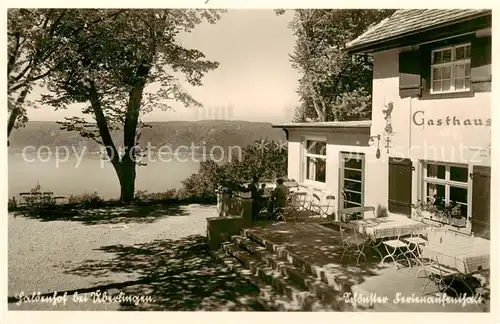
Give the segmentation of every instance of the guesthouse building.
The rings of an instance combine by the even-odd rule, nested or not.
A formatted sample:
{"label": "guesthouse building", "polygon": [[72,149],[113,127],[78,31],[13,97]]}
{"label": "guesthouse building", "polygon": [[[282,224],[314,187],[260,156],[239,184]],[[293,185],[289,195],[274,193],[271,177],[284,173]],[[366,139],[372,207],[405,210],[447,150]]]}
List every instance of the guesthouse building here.
{"label": "guesthouse building", "polygon": [[295,123],[274,125],[285,130],[288,140],[288,178],[297,180],[305,190],[329,192],[335,196],[337,209],[362,206],[373,206],[378,211],[372,215],[367,212],[364,217],[382,216],[385,212],[403,217],[418,217],[468,235],[488,237],[490,225],[491,93],[491,10],[461,10],[428,9],[424,10],[398,10],[390,17],[371,27],[345,47],[351,55],[370,55],[373,59],[373,87],[371,120],[363,121]]}

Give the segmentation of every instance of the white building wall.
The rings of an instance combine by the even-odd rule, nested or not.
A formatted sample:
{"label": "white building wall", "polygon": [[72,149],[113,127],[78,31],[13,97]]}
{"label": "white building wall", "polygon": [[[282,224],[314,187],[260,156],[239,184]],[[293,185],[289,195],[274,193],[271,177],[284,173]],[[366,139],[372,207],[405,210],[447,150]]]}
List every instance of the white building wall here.
{"label": "white building wall", "polygon": [[[465,98],[435,99],[399,98],[399,83],[398,58],[400,49],[391,50],[375,53],[374,60],[373,101],[371,135],[384,134],[385,123],[383,111],[388,103],[392,102],[394,106],[391,117],[394,134],[391,138],[390,156],[402,156],[414,159],[424,159],[453,162],[459,161],[481,165],[490,165],[490,155],[487,149],[490,142],[491,124],[491,93],[476,93],[473,97]],[[474,126],[474,120],[483,122],[483,126]],[[453,118],[460,121],[460,125],[453,125]],[[464,125],[468,119],[473,125]],[[448,117],[451,125],[445,125]]]}
{"label": "white building wall", "polygon": [[[329,190],[338,200],[339,192],[339,157],[341,151],[365,153],[365,205],[387,207],[388,199],[389,157],[403,157],[411,159],[415,168],[412,177],[412,203],[416,203],[420,196],[421,184],[421,173],[420,162],[424,160],[476,165],[489,166],[491,153],[488,147],[491,143],[491,93],[475,93],[473,97],[466,98],[436,99],[399,98],[399,53],[404,49],[393,49],[374,53],[373,97],[372,102],[372,124],[369,134],[363,134],[362,130],[343,132],[336,129],[289,129],[289,142],[288,177],[303,183],[301,171],[302,155],[302,139],[307,136],[325,136],[327,140],[327,160],[326,183],[322,186],[308,184],[309,188]],[[383,111],[391,101],[393,105],[391,117],[392,135],[387,135],[385,130],[386,124]],[[380,135],[381,139],[368,146],[369,135],[374,136]],[[482,126],[474,125],[474,119],[482,121]],[[453,124],[453,117],[460,121],[460,125]],[[390,140],[389,148],[385,147],[388,136]],[[380,156],[376,157],[377,146],[380,150]],[[473,125],[465,125],[465,120],[469,120]],[[448,116],[451,125],[445,124]],[[364,217],[371,217],[367,213]]]}
{"label": "white building wall", "polygon": [[[314,129],[294,129],[289,131],[288,156],[288,178],[294,179],[300,183],[302,191],[316,192],[321,197],[325,197],[324,192],[328,192],[335,196],[336,200],[335,204],[338,209],[339,198],[339,162],[341,152],[360,153],[365,153],[365,160],[372,159],[371,155],[375,155],[373,149],[368,146],[368,128],[364,129],[353,129],[341,131],[332,129],[324,129],[320,130]],[[318,183],[313,183],[305,180],[302,172],[303,154],[303,141],[308,138],[323,138],[327,141],[326,160],[326,180],[324,184]],[[365,195],[367,204],[372,204],[377,198]],[[365,168],[365,172],[370,172],[368,168]]]}
{"label": "white building wall", "polygon": [[[381,187],[380,183],[386,183],[388,178],[388,157],[405,157],[411,159],[415,168],[412,179],[412,202],[416,203],[419,197],[421,176],[420,161],[426,160],[431,161],[450,162],[464,164],[489,166],[491,154],[488,147],[491,143],[491,93],[475,93],[473,97],[463,98],[437,99],[399,98],[399,52],[403,49],[392,49],[374,54],[374,67],[372,119],[371,135],[376,137],[379,133],[382,137],[381,146],[385,146],[385,130],[386,122],[383,111],[390,101],[394,104],[391,116],[391,121],[393,133],[388,154],[385,147],[381,151],[381,157],[384,167],[375,163],[370,164],[368,168],[377,168],[376,172],[367,171],[367,194],[386,204],[388,199],[388,190],[386,185]],[[475,121],[481,121],[482,126],[473,125]],[[454,118],[459,121],[461,125],[453,124]],[[470,121],[472,125],[465,125],[466,120]],[[448,117],[449,125],[445,122]]]}

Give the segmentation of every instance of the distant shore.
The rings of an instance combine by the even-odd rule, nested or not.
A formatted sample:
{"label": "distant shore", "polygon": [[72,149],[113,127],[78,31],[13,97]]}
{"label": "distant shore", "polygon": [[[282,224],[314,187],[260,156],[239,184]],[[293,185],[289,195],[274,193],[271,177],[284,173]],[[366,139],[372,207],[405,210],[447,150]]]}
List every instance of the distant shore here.
{"label": "distant shore", "polygon": [[[223,163],[227,161],[224,159],[220,159],[219,156],[207,154],[202,154],[198,152],[185,152],[171,153],[150,151],[141,159],[146,163],[148,160],[148,156],[161,162],[167,162],[170,160],[176,160],[182,162],[183,160],[190,159],[197,162],[213,160],[218,163]],[[53,150],[51,151],[42,151],[38,153],[30,152],[24,153],[28,157],[32,158],[37,156],[45,158],[52,156],[52,158],[56,158],[56,153],[58,158],[66,158],[67,156],[76,158],[80,158],[81,156],[93,159],[102,157],[104,160],[105,158],[100,151],[74,151],[69,154],[62,150],[59,151]],[[9,147],[8,154],[9,156],[22,157],[23,155],[23,150],[11,150]]]}

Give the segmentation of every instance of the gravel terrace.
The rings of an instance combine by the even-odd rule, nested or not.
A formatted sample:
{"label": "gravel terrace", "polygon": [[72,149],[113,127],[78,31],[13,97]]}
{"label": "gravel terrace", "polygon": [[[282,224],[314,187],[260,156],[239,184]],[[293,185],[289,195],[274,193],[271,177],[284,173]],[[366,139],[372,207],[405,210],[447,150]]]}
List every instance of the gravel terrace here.
{"label": "gravel terrace", "polygon": [[[212,206],[190,205],[156,209],[145,217],[137,217],[132,210],[103,210],[77,217],[50,221],[9,214],[8,225],[8,282],[9,310],[146,310],[185,311],[264,310],[256,300],[258,290],[214,260],[208,253],[206,244],[206,218],[216,216],[216,209]],[[24,297],[19,301],[19,293],[30,296],[39,292],[43,297],[32,301]],[[103,292],[116,297],[112,299],[103,296]],[[56,294],[57,299],[48,299]]]}

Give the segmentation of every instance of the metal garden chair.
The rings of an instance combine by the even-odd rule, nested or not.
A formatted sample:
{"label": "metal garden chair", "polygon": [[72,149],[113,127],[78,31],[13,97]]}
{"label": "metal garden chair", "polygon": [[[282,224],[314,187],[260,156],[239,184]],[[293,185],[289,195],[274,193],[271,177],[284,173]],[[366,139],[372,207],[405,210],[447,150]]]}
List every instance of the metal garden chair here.
{"label": "metal garden chair", "polygon": [[[399,266],[403,267],[399,261],[401,257],[405,258],[409,265],[411,264],[407,256],[407,252],[409,248],[409,244],[403,240],[403,233],[411,232],[402,227],[400,228],[390,228],[382,229],[378,230],[378,234],[384,237],[388,237],[388,239],[383,240],[382,243],[384,246],[387,253],[381,260],[382,265],[386,259],[391,259],[395,265],[396,269],[400,269],[397,267]],[[381,233],[385,231],[386,233]]]}
{"label": "metal garden chair", "polygon": [[[429,263],[417,271],[417,277],[423,271],[427,280],[421,291],[424,292],[431,283],[435,285],[437,291],[433,291],[433,293],[446,293],[451,292],[458,297],[460,292],[455,288],[458,286],[464,287],[473,295],[475,291],[469,284],[467,281],[467,275],[460,271],[458,266],[443,265],[441,261],[441,254],[436,253]],[[456,259],[456,262],[461,262],[460,260]]]}
{"label": "metal garden chair", "polygon": [[323,203],[320,196],[315,193],[312,194],[313,199],[310,205],[310,211],[322,217],[329,219],[334,219],[335,213],[335,196],[331,195],[329,192],[325,192],[326,196]]}
{"label": "metal garden chair", "polygon": [[288,195],[285,203],[285,207],[277,208],[275,217],[276,221],[288,221],[292,220],[295,222],[299,218],[300,214],[307,210],[308,201],[307,200],[307,192],[293,192]]}
{"label": "metal garden chair", "polygon": [[366,255],[364,251],[365,246],[370,242],[370,238],[367,236],[359,232],[355,227],[345,224],[339,223],[339,228],[341,236],[341,243],[343,250],[340,262],[341,262],[345,256],[356,257],[356,264],[359,264],[359,260],[362,255],[366,262]]}
{"label": "metal garden chair", "polygon": [[403,241],[408,244],[408,250],[405,252],[407,256],[410,261],[415,261],[419,266],[424,266],[424,261],[422,258],[421,251],[422,247],[428,243],[427,237],[427,233],[425,231],[427,226],[424,226],[420,229],[416,229],[407,237],[402,238]]}

